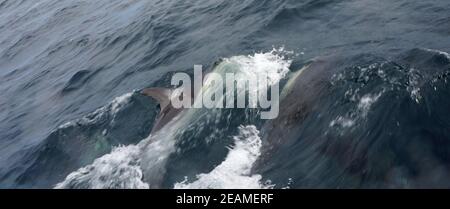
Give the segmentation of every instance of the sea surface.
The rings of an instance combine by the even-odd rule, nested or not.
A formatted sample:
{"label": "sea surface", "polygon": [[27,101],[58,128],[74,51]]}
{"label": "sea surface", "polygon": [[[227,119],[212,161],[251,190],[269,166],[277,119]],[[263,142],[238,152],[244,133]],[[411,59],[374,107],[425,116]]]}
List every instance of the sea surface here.
{"label": "sea surface", "polygon": [[[0,188],[450,188],[450,83],[450,0],[185,0],[0,0]],[[140,90],[147,87],[170,87],[171,76],[177,72],[193,73],[194,65],[203,65],[205,72],[231,68],[249,77],[269,72],[273,82],[281,83],[282,91],[289,91],[292,78],[303,76],[303,88],[295,88],[280,101],[280,116],[275,120],[261,120],[258,111],[251,109],[225,110],[192,110],[176,122],[170,123],[157,133],[150,133],[159,112],[158,103],[140,94]],[[318,58],[333,60],[324,72],[318,71],[302,75],[300,70]]]}

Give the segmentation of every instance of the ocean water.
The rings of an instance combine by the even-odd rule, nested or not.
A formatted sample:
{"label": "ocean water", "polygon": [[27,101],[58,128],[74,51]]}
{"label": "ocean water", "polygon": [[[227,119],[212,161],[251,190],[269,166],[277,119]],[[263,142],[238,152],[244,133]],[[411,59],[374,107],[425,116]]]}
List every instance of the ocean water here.
{"label": "ocean water", "polygon": [[[450,87],[448,83],[450,66],[450,2],[445,0],[428,1],[410,0],[387,1],[365,0],[206,0],[186,1],[164,0],[0,0],[0,188],[309,188],[448,188],[450,184]],[[195,64],[210,70],[234,69],[250,76],[263,72],[271,72],[271,78],[282,85],[281,112],[277,119],[268,121],[259,119],[259,112],[250,109],[228,110],[190,110],[178,120],[168,124],[160,132],[150,134],[159,110],[155,101],[137,92],[145,87],[170,87],[171,76],[176,72],[192,73]],[[300,71],[316,57],[332,60],[315,71]]]}

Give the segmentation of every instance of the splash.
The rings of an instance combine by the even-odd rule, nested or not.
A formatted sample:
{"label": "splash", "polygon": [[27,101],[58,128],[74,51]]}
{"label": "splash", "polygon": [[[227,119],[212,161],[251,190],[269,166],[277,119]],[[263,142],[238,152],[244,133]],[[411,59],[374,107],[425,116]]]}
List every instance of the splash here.
{"label": "splash", "polygon": [[262,189],[273,188],[275,185],[265,184],[261,183],[262,176],[256,174],[252,176],[251,171],[253,165],[261,154],[261,149],[262,143],[259,136],[259,132],[255,126],[241,126],[239,129],[239,135],[234,137],[235,145],[230,151],[225,160],[211,172],[206,174],[199,174],[196,181],[189,183],[187,179],[174,185],[174,189]]}
{"label": "splash", "polygon": [[239,74],[245,78],[254,78],[258,75],[265,76],[267,75],[268,79],[268,84],[273,85],[277,83],[286,76],[289,72],[289,68],[292,64],[292,60],[287,57],[293,52],[287,51],[283,48],[279,49],[273,49],[269,52],[262,52],[251,55],[243,56],[245,55],[237,56],[232,56],[234,57],[224,59],[221,64],[226,68],[235,66]]}
{"label": "splash", "polygon": [[94,161],[94,163],[70,174],[64,181],[55,186],[56,189],[74,188],[79,189],[85,189],[89,188],[94,189],[103,189],[107,188],[122,189],[132,188],[139,189],[145,189],[150,188],[148,184],[142,181],[143,173],[139,166],[140,161],[139,156],[140,150],[137,146],[131,145],[131,146],[115,148],[111,154],[108,154]]}

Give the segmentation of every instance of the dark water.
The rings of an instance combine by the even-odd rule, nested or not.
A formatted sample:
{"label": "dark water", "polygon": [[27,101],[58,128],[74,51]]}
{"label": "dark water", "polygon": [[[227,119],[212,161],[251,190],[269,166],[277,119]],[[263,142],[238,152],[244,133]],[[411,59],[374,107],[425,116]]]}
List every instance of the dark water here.
{"label": "dark water", "polygon": [[[261,155],[248,176],[261,175],[261,183],[270,180],[275,187],[312,188],[347,188],[372,187],[397,188],[420,187],[449,187],[450,120],[449,57],[445,52],[450,52],[450,2],[445,0],[427,1],[409,0],[387,1],[366,0],[342,1],[313,0],[181,1],[132,0],[128,1],[101,0],[95,1],[67,0],[0,0],[0,188],[48,188],[64,181],[69,174],[111,152],[114,147],[139,143],[148,136],[158,111],[155,102],[138,94],[134,90],[152,86],[168,86],[172,72],[184,71],[191,72],[194,64],[203,64],[207,69],[222,58],[266,52],[281,47],[294,52],[290,69],[294,73],[314,57],[331,55],[340,57],[326,74],[310,75],[323,78],[322,88],[309,90],[316,93],[304,112],[293,119],[279,118],[280,123],[258,120],[254,113],[232,112],[219,114],[216,122],[200,122],[209,118],[197,117],[191,128],[177,136],[177,151],[170,154],[159,177],[159,187],[171,188],[187,176],[189,182],[194,182],[197,174],[226,170],[218,166],[240,147],[231,137],[251,138],[254,129],[238,129],[239,125],[254,125],[259,131],[263,146]],[[66,187],[136,187],[120,183],[80,183],[78,179],[68,183]],[[287,136],[280,138],[278,129],[291,130]],[[156,174],[143,171],[144,181]],[[115,175],[101,174],[99,180]],[[265,153],[266,147],[273,147]]]}

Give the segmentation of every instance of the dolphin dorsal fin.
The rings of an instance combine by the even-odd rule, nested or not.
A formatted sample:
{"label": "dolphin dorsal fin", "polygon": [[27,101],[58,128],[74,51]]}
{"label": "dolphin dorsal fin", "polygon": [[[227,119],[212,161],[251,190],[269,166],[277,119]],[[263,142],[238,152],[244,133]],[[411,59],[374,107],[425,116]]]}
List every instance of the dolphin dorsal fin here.
{"label": "dolphin dorsal fin", "polygon": [[154,87],[156,88],[147,88],[142,90],[141,92],[142,94],[153,98],[154,99],[160,104],[161,110],[162,111],[168,106],[169,106],[172,93],[172,90],[170,89],[164,88],[160,88]]}

